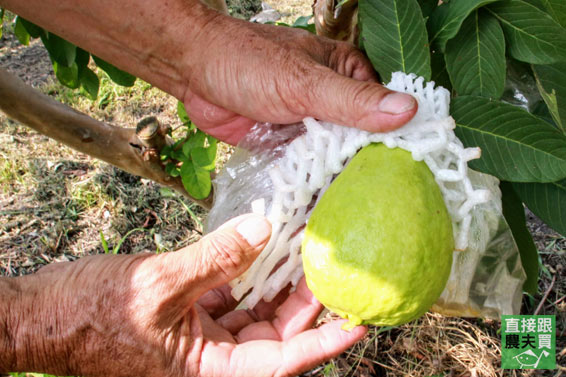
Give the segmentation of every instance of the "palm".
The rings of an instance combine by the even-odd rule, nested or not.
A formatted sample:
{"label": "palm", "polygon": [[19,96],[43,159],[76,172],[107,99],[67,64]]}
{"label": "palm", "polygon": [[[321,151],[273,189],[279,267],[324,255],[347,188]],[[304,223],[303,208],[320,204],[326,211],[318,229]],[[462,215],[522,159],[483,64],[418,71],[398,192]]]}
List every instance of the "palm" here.
{"label": "palm", "polygon": [[228,311],[236,302],[226,297],[227,289],[223,288],[205,296],[195,305],[201,325],[203,338],[200,373],[204,375],[249,375],[251,370],[258,376],[294,375],[318,364],[322,361],[339,354],[344,348],[360,339],[365,333],[365,328],[359,327],[350,332],[346,332],[339,330],[344,321],[334,321],[315,329],[310,329],[323,308],[308,289],[303,278],[294,293],[283,292],[270,303],[261,302],[252,310],[240,310]]}

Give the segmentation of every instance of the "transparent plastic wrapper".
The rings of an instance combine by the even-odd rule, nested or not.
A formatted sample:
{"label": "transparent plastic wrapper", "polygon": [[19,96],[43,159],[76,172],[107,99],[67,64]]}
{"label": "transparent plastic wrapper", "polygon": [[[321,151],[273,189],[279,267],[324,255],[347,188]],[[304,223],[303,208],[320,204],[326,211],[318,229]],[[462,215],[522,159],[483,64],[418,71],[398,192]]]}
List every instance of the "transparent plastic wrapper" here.
{"label": "transparent plastic wrapper", "polygon": [[272,235],[263,252],[245,273],[231,283],[233,296],[251,308],[262,299],[269,301],[288,284],[296,285],[303,274],[300,250],[305,225],[317,201],[358,150],[371,142],[380,142],[391,148],[397,147],[410,151],[414,160],[425,162],[435,176],[452,219],[455,243],[454,259],[450,278],[443,293],[432,309],[446,314],[465,316],[497,317],[503,314],[518,313],[521,301],[522,286],[525,279],[518,251],[510,230],[502,215],[501,196],[496,178],[467,169],[467,162],[480,156],[479,148],[465,148],[454,134],[455,123],[449,115],[449,93],[444,89],[415,76],[396,72],[387,86],[391,89],[412,94],[419,102],[419,111],[408,124],[399,129],[386,133],[374,133],[305,118],[302,124],[288,126],[257,124],[243,140],[230,160],[215,180],[215,200],[207,220],[207,231],[212,231],[232,217],[249,212],[265,214],[272,224]]}
{"label": "transparent plastic wrapper", "polygon": [[512,60],[507,61],[507,72],[504,92],[501,100],[510,104],[524,109],[531,113],[535,112],[538,104],[544,101],[543,100],[537,87],[536,82],[528,65],[525,65]]}

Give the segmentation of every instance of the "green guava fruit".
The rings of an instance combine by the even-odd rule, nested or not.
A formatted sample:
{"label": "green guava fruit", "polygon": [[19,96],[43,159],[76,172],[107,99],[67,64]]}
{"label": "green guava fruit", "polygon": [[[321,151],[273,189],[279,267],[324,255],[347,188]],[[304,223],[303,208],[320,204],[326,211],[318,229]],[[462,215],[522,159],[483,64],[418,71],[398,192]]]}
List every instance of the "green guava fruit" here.
{"label": "green guava fruit", "polygon": [[415,162],[410,153],[399,148],[391,149],[382,144],[370,144],[361,150],[327,189],[314,209],[306,226],[302,248],[303,266],[308,287],[322,304],[349,321],[344,327],[348,329],[360,324],[371,324],[383,326],[397,326],[422,316],[441,295],[450,273],[454,246],[452,223],[439,188],[432,173],[424,162]]}

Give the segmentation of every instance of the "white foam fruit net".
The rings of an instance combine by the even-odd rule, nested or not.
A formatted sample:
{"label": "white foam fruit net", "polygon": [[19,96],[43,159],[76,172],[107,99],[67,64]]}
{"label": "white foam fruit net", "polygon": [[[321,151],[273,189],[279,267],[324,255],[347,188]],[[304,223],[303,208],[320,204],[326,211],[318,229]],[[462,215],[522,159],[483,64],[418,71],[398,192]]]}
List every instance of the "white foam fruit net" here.
{"label": "white foam fruit net", "polygon": [[398,147],[411,152],[413,160],[425,162],[432,172],[442,192],[447,209],[452,218],[456,250],[450,278],[441,297],[433,309],[449,314],[494,317],[518,312],[525,275],[521,266],[518,251],[510,231],[501,213],[501,202],[497,179],[468,169],[467,161],[481,157],[479,148],[466,148],[454,134],[455,122],[449,115],[449,92],[412,74],[394,73],[387,87],[392,90],[411,94],[418,100],[419,108],[414,118],[402,128],[386,133],[371,133],[361,130],[305,118],[302,125],[288,126],[257,124],[240,144],[237,150],[215,181],[215,201],[207,220],[207,230],[212,231],[230,218],[243,213],[254,212],[266,215],[272,224],[272,235],[266,247],[248,271],[231,283],[233,296],[239,300],[245,296],[245,304],[251,308],[262,299],[270,301],[289,283],[296,285],[303,274],[300,251],[305,225],[317,201],[358,150],[372,142],[383,143],[390,148]]}

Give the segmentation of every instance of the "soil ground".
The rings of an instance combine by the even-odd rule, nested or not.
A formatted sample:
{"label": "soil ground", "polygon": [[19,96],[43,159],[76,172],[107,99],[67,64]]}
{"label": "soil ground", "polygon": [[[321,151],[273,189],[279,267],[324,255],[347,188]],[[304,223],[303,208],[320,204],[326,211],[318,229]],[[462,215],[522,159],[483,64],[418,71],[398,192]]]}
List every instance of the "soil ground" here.
{"label": "soil ground", "polygon": [[[0,275],[16,276],[34,272],[48,263],[71,260],[90,254],[104,253],[103,240],[108,243],[110,249],[121,253],[162,252],[173,250],[198,240],[202,234],[206,212],[185,199],[151,182],[138,178],[63,146],[0,115]],[[500,321],[445,317],[431,312],[415,322],[394,329],[372,328],[367,337],[346,352],[327,363],[308,372],[303,376],[533,376],[566,376],[566,346],[564,332],[566,321],[566,239],[550,229],[528,211],[529,225],[541,257],[541,269],[538,293],[534,297],[524,296],[522,314],[555,314],[559,325],[557,356],[558,369],[553,371],[501,371],[500,366]],[[16,74],[29,84],[95,118],[121,126],[133,126],[146,115],[157,115],[161,121],[175,126],[180,124],[175,115],[176,100],[139,80],[133,88],[114,87],[100,71],[103,86],[98,99],[93,101],[54,82],[48,55],[39,41],[33,41],[29,47],[21,46],[8,30],[0,40],[0,66]],[[284,15],[284,22],[291,22],[299,16],[312,13],[309,0],[282,0],[271,4]],[[230,157],[230,147],[223,146],[223,159]]]}

